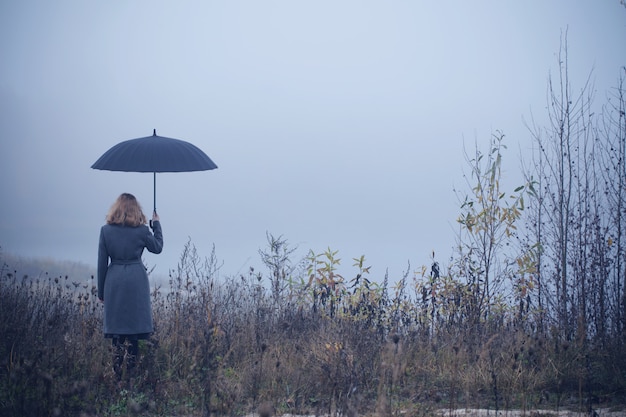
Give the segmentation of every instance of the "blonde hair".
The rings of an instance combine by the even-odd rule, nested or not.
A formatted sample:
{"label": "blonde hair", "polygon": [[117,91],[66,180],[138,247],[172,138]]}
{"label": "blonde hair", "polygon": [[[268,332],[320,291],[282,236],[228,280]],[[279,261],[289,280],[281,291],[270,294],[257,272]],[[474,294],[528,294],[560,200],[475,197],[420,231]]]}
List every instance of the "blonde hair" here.
{"label": "blonde hair", "polygon": [[147,223],[147,219],[143,212],[139,203],[133,195],[128,193],[122,193],[116,200],[109,210],[106,219],[107,224],[116,224],[136,227]]}

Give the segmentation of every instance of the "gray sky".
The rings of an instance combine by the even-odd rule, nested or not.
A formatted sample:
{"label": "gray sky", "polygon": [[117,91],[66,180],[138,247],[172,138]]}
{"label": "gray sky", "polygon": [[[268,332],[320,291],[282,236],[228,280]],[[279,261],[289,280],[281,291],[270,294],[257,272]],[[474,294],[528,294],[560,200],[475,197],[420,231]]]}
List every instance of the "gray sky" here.
{"label": "gray sky", "polygon": [[157,175],[157,204],[164,228],[165,248],[163,255],[144,257],[162,275],[174,267],[189,237],[203,256],[208,256],[214,242],[226,276],[262,266],[256,250],[265,247],[265,231],[284,236],[303,255],[308,251],[338,250],[345,271],[353,271],[351,258],[365,254],[375,279],[380,279],[388,266],[391,280],[397,280],[410,261],[413,269],[428,263],[432,249],[444,264],[452,252],[459,209],[454,187],[464,189],[463,143],[471,150],[475,140],[484,145],[496,129],[505,132],[510,147],[505,159],[507,181],[518,181],[518,148],[529,149],[531,139],[522,121],[532,113],[540,122],[545,118],[547,76],[556,66],[561,34],[567,27],[571,82],[577,90],[592,70],[599,105],[616,82],[626,59],[626,10],[618,0],[440,1],[361,0],[305,1],[99,1],[0,1],[0,196],[0,245],[5,252],[96,264],[99,228],[109,207],[121,191],[136,194],[148,214],[152,205],[152,175],[91,170],[90,166],[101,154],[120,141],[150,135],[155,127],[159,135],[187,140],[202,148],[220,167],[214,171]]}

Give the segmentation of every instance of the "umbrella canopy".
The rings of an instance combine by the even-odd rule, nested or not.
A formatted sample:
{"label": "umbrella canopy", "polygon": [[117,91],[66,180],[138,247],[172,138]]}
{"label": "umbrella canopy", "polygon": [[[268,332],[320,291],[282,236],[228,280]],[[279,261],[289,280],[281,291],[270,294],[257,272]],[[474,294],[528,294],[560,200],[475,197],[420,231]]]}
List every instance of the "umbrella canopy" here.
{"label": "umbrella canopy", "polygon": [[130,172],[152,172],[154,177],[154,211],[156,211],[156,172],[183,172],[200,171],[216,169],[217,165],[200,149],[191,143],[182,140],[158,136],[155,129],[152,136],[127,140],[119,143],[108,150],[90,167],[94,169]]}

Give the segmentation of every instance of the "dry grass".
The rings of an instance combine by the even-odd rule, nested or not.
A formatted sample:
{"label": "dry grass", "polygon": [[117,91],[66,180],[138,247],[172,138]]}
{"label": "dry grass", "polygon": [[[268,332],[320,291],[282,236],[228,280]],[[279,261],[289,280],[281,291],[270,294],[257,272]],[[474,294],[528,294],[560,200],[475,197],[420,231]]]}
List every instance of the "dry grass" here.
{"label": "dry grass", "polygon": [[[586,409],[590,403],[605,415],[612,415],[600,408],[604,404],[625,403],[624,381],[585,374],[587,363],[578,361],[581,353],[571,346],[566,356],[556,356],[553,342],[517,325],[503,314],[501,325],[483,328],[482,340],[470,339],[462,320],[442,317],[438,323],[424,321],[433,306],[421,304],[420,297],[396,290],[393,296],[386,283],[378,287],[361,278],[358,285],[352,281],[302,280],[303,285],[290,285],[296,278],[272,273],[268,279],[252,269],[247,275],[218,279],[215,257],[201,260],[190,245],[183,254],[178,270],[172,271],[169,284],[152,292],[156,332],[153,338],[140,344],[140,361],[136,374],[120,383],[113,372],[111,347],[101,334],[102,305],[96,299],[94,278],[44,277],[33,279],[5,269],[0,280],[0,415],[30,416],[62,415],[99,416],[181,416],[244,415],[253,411],[261,415],[342,415],[410,416],[447,415],[447,411],[482,406],[501,410],[553,408]],[[624,360],[612,358],[617,372]],[[598,358],[588,358],[593,367],[602,362]],[[611,352],[598,351],[600,359]]]}

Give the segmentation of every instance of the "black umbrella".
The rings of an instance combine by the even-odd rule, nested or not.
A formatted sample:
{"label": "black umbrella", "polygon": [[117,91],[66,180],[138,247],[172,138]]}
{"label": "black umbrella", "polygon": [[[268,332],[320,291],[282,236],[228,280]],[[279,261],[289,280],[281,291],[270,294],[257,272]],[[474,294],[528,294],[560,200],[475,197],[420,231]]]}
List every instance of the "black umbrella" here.
{"label": "black umbrella", "polygon": [[200,149],[191,143],[182,140],[158,136],[155,129],[152,136],[128,140],[119,143],[108,150],[90,168],[102,170],[132,172],[152,172],[154,177],[154,210],[156,213],[156,172],[181,172],[200,171],[216,169],[217,165]]}

